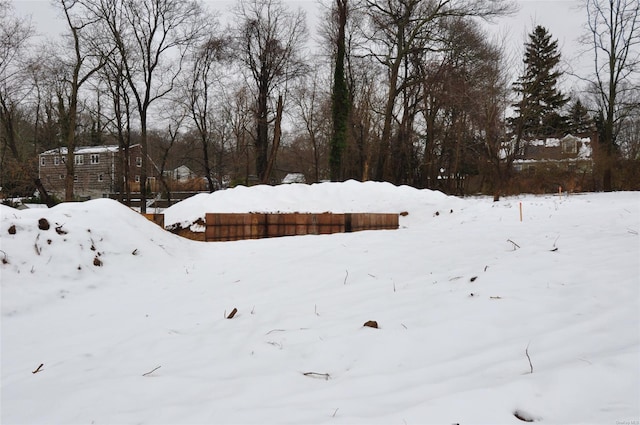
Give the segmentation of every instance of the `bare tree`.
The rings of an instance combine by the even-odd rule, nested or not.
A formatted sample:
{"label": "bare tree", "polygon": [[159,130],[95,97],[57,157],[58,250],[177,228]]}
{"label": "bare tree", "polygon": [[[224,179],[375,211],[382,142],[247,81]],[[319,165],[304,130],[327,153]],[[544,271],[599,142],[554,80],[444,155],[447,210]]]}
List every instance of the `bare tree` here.
{"label": "bare tree", "polygon": [[14,189],[20,191],[22,186],[31,182],[35,176],[29,158],[19,144],[17,127],[22,111],[21,106],[30,91],[30,86],[26,81],[28,74],[25,70],[25,62],[24,58],[33,30],[29,22],[18,19],[12,15],[12,7],[10,2],[6,0],[0,0],[0,137],[1,141],[0,152],[0,187],[7,189],[7,183],[14,186]]}
{"label": "bare tree", "polygon": [[513,4],[508,0],[489,1],[483,0],[391,0],[385,1],[365,0],[370,20],[370,31],[369,38],[372,42],[369,54],[386,68],[388,83],[386,102],[383,113],[384,123],[377,155],[377,163],[373,177],[379,181],[389,176],[388,159],[391,147],[392,126],[398,98],[408,86],[420,83],[413,72],[406,72],[409,57],[438,48],[440,20],[452,17],[479,17],[488,18],[508,13],[513,10]]}
{"label": "bare tree", "polygon": [[[269,142],[269,125],[272,119],[276,120],[274,134],[274,143],[278,142],[277,120],[279,109],[272,106],[274,91],[279,90],[277,98],[281,99],[285,91],[287,82],[303,74],[305,70],[302,54],[307,32],[304,13],[300,10],[291,13],[280,0],[240,0],[235,12],[238,19],[237,38],[237,47],[240,60],[249,74],[249,78],[255,86],[255,126],[256,172],[259,180],[264,183],[269,182],[269,163],[273,164],[277,150]],[[280,100],[277,105],[283,106]]]}
{"label": "bare tree", "polygon": [[140,176],[141,212],[146,212],[146,186],[148,174],[149,151],[147,134],[149,127],[149,116],[152,105],[172,91],[182,68],[183,60],[190,45],[195,44],[202,35],[202,9],[197,1],[189,0],[83,0],[106,27],[110,33],[116,49],[122,58],[124,75],[132,94],[140,122],[142,157],[142,163]]}
{"label": "bare tree", "polygon": [[118,200],[130,206],[131,202],[130,171],[130,149],[132,141],[133,100],[131,92],[125,76],[125,65],[122,57],[117,51],[110,55],[105,67],[101,71],[99,77],[106,87],[105,89],[111,103],[107,119],[107,128],[117,141],[119,148],[119,168],[121,172],[114,184],[114,188],[118,194]]}
{"label": "bare tree", "polygon": [[[219,185],[219,181],[214,180],[214,175],[211,154],[215,115],[221,111],[214,111],[212,107],[215,106],[216,87],[222,76],[222,72],[218,67],[219,63],[228,62],[228,46],[229,40],[219,35],[211,33],[202,45],[196,46],[190,58],[188,73],[185,83],[187,106],[188,112],[195,127],[199,142],[202,156],[202,164],[209,191],[213,192]],[[211,28],[210,32],[215,30]]]}
{"label": "bare tree", "polygon": [[82,86],[99,70],[105,65],[109,54],[103,55],[94,48],[97,41],[93,29],[95,25],[95,19],[89,16],[88,12],[78,0],[59,0],[58,6],[62,9],[69,31],[69,41],[71,45],[71,53],[68,58],[64,57],[60,59],[61,70],[63,79],[58,94],[58,108],[63,140],[67,150],[65,165],[66,165],[65,188],[65,201],[74,201],[75,150],[76,146],[76,127],[78,115],[79,93]]}
{"label": "bare tree", "polygon": [[640,3],[636,0],[584,0],[588,20],[587,25],[588,32],[583,41],[592,47],[594,54],[594,77],[591,85],[597,106],[597,124],[599,128],[600,162],[602,173],[602,188],[606,191],[612,191],[612,172],[617,146],[618,135],[625,122],[640,105]]}
{"label": "bare tree", "polygon": [[[319,65],[307,78],[302,79],[295,89],[293,99],[295,106],[295,116],[301,125],[300,139],[306,141],[310,150],[312,161],[311,168],[313,176],[313,181],[318,182],[326,177],[326,165],[322,159],[326,157],[328,135],[332,134],[329,128],[329,118],[328,114],[329,94],[320,87],[325,86],[318,70]],[[342,165],[340,160],[340,169]]]}

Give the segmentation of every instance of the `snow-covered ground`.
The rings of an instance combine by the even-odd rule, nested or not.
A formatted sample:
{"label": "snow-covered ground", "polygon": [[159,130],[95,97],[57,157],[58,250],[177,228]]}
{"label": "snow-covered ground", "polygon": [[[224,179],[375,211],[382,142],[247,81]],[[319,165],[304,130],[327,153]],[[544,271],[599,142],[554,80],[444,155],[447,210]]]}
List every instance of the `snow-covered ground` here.
{"label": "snow-covered ground", "polygon": [[[397,230],[212,243],[190,241],[166,232],[116,201],[98,200],[58,206],[49,210],[17,210],[0,206],[1,314],[1,419],[3,424],[220,424],[235,423],[348,424],[519,424],[521,418],[547,424],[637,424],[640,417],[640,193],[523,196],[494,203],[488,198],[453,199],[440,193],[387,184],[348,182],[232,189],[188,199],[166,211],[166,223],[189,223],[206,212],[287,211],[312,212],[407,212]],[[379,329],[362,326],[368,320],[378,321]]]}

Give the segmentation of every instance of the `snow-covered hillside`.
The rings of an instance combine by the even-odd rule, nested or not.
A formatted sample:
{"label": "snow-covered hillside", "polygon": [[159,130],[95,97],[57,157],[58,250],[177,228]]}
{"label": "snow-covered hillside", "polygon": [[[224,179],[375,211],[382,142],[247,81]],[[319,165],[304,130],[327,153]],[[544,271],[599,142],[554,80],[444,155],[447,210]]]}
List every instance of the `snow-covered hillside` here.
{"label": "snow-covered hillside", "polygon": [[[588,423],[634,423],[640,416],[640,193],[583,194],[567,196],[525,196],[494,202],[487,198],[456,199],[440,193],[381,183],[344,183],[238,188],[188,199],[166,211],[166,223],[191,223],[208,212],[288,211],[311,212],[405,212],[398,230],[211,243],[190,241],[171,234],[112,200],[97,200],[23,212],[0,206],[1,314],[1,420],[3,424],[114,424],[277,423],[518,424],[523,419],[549,424]],[[362,324],[376,320],[378,329]]]}

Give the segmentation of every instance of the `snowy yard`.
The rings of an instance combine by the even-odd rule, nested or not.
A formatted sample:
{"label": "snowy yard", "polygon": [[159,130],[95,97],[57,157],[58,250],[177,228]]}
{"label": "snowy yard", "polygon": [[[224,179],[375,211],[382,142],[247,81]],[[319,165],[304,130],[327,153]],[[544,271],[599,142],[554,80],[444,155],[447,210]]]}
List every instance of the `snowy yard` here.
{"label": "snowy yard", "polygon": [[[522,419],[545,424],[639,424],[640,409],[640,192],[512,197],[495,203],[485,197],[460,199],[429,191],[382,183],[344,183],[243,187],[190,198],[165,211],[166,224],[191,222],[209,212],[408,212],[396,230],[211,243],[188,241],[165,231],[114,200],[98,200],[27,211],[0,206],[1,312],[1,420],[2,424],[522,424]],[[377,321],[378,329],[362,326],[369,320]]]}

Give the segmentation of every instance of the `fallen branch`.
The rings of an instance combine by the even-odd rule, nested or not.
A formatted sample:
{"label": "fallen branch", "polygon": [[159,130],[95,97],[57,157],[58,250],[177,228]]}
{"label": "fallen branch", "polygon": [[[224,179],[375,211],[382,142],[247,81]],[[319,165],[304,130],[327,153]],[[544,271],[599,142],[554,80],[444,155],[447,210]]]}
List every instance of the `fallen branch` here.
{"label": "fallen branch", "polygon": [[267,341],[268,344],[278,347],[281,351],[283,349],[283,345],[280,343],[273,341]]}
{"label": "fallen branch", "polygon": [[157,366],[157,367],[148,372],[143,374],[142,376],[147,376],[149,375],[160,368],[162,366]]}
{"label": "fallen branch", "polygon": [[41,364],[35,369],[37,370],[32,371],[32,374],[35,374],[41,371],[41,370],[44,365],[45,364]]}
{"label": "fallen branch", "polygon": [[533,373],[533,367],[530,356],[529,355],[528,350],[530,343],[530,341],[526,348],[525,353],[527,358],[529,362],[530,368],[530,373]]}
{"label": "fallen branch", "polygon": [[303,375],[306,376],[314,378],[316,378],[328,380],[330,377],[331,376],[327,373],[308,372],[304,372]]}
{"label": "fallen branch", "polygon": [[509,239],[506,241],[512,243],[514,247],[514,251],[519,248],[521,247],[516,243],[510,239]]}

